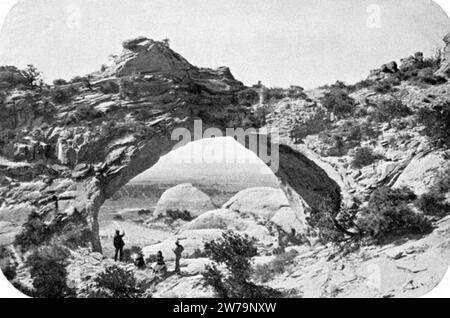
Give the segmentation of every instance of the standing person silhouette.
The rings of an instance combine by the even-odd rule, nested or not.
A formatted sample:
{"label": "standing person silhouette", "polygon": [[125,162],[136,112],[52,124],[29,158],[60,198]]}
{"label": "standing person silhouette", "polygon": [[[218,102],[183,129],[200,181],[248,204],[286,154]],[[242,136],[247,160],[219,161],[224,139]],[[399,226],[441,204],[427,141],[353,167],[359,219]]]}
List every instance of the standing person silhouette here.
{"label": "standing person silhouette", "polygon": [[125,232],[124,231],[121,235],[119,230],[116,230],[116,234],[115,234],[113,242],[115,249],[115,255],[114,259],[116,263],[117,261],[118,255],[121,262],[123,259],[123,248],[125,244],[123,238],[125,236]]}
{"label": "standing person silhouette", "polygon": [[178,240],[174,243],[176,244],[176,248],[173,251],[175,255],[175,272],[176,274],[180,274],[180,263],[181,255],[184,250],[184,247],[180,244]]}

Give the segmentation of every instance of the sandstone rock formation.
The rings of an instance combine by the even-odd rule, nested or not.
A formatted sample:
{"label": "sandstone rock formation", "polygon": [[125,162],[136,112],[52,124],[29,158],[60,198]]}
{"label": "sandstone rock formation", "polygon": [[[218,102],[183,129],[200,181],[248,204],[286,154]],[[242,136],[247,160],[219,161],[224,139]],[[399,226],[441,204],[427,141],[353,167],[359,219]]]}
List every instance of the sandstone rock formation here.
{"label": "sandstone rock formation", "polygon": [[445,42],[445,46],[442,50],[442,61],[441,66],[437,72],[436,74],[442,76],[450,77],[450,33],[444,37],[443,41]]}
{"label": "sandstone rock formation", "polygon": [[167,217],[175,218],[179,217],[183,218],[192,219],[196,218],[208,211],[209,211],[215,208],[209,196],[196,188],[191,184],[182,184],[165,191],[158,202],[153,214],[154,218]]}
{"label": "sandstone rock formation", "polygon": [[[235,80],[227,67],[214,70],[196,68],[168,47],[166,43],[140,38],[125,43],[124,51],[116,59],[115,63],[104,71],[91,74],[88,79],[61,87],[42,88],[44,91],[23,89],[4,91],[4,99],[0,104],[0,110],[5,116],[0,117],[0,124],[4,133],[0,138],[0,171],[9,185],[1,188],[2,198],[9,207],[28,203],[45,219],[56,236],[68,234],[61,230],[74,219],[83,220],[84,226],[91,232],[92,244],[95,251],[102,251],[99,238],[98,211],[103,202],[134,177],[156,164],[160,157],[168,153],[179,142],[171,137],[173,130],[183,128],[193,134],[195,120],[203,120],[203,130],[213,127],[223,131],[229,127],[260,128],[262,122],[255,117],[254,109],[246,103],[239,104],[237,94],[246,88],[239,82]],[[269,150],[279,148],[280,169],[273,171],[280,181],[291,207],[295,210],[303,211],[303,199],[310,207],[318,207],[326,196],[335,211],[341,204],[340,188],[322,169],[283,141],[276,147],[269,134],[267,141]],[[25,189],[22,184],[27,182],[34,184],[43,182],[38,191]],[[54,197],[62,197],[56,207]]]}

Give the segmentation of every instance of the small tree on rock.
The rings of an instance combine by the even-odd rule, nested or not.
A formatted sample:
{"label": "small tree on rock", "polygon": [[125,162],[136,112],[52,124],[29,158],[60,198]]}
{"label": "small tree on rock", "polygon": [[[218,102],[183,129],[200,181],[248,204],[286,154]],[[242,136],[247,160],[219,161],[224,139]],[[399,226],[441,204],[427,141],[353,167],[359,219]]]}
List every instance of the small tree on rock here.
{"label": "small tree on rock", "polygon": [[[215,263],[211,266],[206,266],[206,272],[202,274],[204,275],[205,285],[212,286],[220,298],[254,298],[277,297],[282,296],[280,292],[267,287],[256,285],[249,280],[252,273],[251,258],[257,255],[257,249],[255,245],[255,241],[246,235],[242,236],[230,231],[222,234],[222,238],[216,240],[205,244],[205,250],[209,256]],[[219,264],[224,265],[230,275],[224,275],[218,268]]]}
{"label": "small tree on rock", "polygon": [[42,83],[42,75],[34,65],[30,64],[29,64],[26,69],[22,72],[22,74],[25,78],[27,82],[28,87],[32,88],[36,88],[40,84],[38,83]]}

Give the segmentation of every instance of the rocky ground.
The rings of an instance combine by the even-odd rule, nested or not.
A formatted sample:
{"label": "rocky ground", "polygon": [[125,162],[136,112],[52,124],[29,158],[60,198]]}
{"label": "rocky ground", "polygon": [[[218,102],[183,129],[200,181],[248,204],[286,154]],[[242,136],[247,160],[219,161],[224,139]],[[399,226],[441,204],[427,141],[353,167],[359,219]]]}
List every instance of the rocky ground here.
{"label": "rocky ground", "polygon": [[[139,270],[129,263],[120,266],[132,271],[145,288],[145,296],[162,297],[214,297],[214,291],[202,283],[202,273],[210,260],[205,257],[204,244],[220,237],[227,229],[255,238],[259,256],[253,258],[253,281],[279,289],[292,290],[291,295],[307,297],[411,297],[423,295],[439,283],[449,264],[450,241],[449,196],[448,186],[441,194],[442,210],[432,215],[408,201],[408,209],[414,217],[428,221],[432,229],[426,233],[399,236],[382,243],[353,238],[358,232],[357,223],[379,188],[402,189],[406,186],[417,196],[430,193],[449,168],[449,152],[445,142],[437,143],[435,138],[447,134],[445,121],[434,134],[425,133],[426,127],[417,119],[422,112],[450,105],[448,75],[450,38],[446,37],[446,46],[439,59],[427,61],[419,53],[404,60],[400,66],[393,62],[373,71],[368,79],[351,87],[340,83],[310,91],[297,87],[281,90],[257,86],[250,88],[237,81],[226,67],[215,70],[196,68],[164,43],[142,38],[124,41],[124,50],[111,66],[67,84],[48,86],[28,82],[21,71],[13,67],[0,67],[1,91],[0,110],[7,115],[0,117],[0,245],[8,247],[1,259],[11,258],[17,265],[16,282],[32,287],[30,270],[24,261],[33,250],[51,242],[66,244],[70,250],[67,267],[69,285],[76,288],[79,297],[83,297],[96,275],[112,264],[110,243],[117,227],[127,232],[128,248],[138,244],[149,261],[146,268]],[[256,127],[260,135],[279,130],[280,169],[273,171],[280,184],[279,189],[262,187],[242,190],[219,208],[208,195],[188,183],[165,191],[152,213],[123,211],[104,224],[98,216],[101,205],[129,181],[152,166],[175,145],[169,134],[177,127],[193,132],[194,119],[202,119],[207,127]],[[347,241],[325,242],[319,239],[320,225],[312,223],[311,217],[331,215],[337,229],[336,214],[356,209],[354,224],[344,229]],[[159,250],[163,253],[169,269],[167,276],[157,276],[152,272],[153,257]],[[184,247],[181,276],[173,275],[174,243],[178,239]],[[371,150],[370,161],[355,164],[356,154],[363,148]],[[29,215],[34,215],[42,228],[42,233],[30,226]],[[19,233],[27,233],[32,243],[16,240]],[[342,105],[352,108],[350,114],[338,109]],[[287,245],[284,254],[278,251],[281,244]],[[393,114],[391,107],[398,107],[398,113]],[[289,242],[283,243],[283,237],[290,236]]]}

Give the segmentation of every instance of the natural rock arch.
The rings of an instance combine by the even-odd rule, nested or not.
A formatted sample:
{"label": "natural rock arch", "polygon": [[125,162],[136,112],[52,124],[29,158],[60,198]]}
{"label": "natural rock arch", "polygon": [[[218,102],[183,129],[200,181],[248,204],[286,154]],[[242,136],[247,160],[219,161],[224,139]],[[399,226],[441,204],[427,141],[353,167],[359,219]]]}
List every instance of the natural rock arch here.
{"label": "natural rock arch", "polygon": [[[257,102],[259,97],[256,89],[246,87],[234,78],[228,68],[202,69],[193,66],[163,43],[141,38],[131,47],[126,45],[122,54],[112,67],[93,74],[83,81],[42,91],[8,91],[0,109],[9,116],[0,123],[15,133],[14,137],[5,141],[1,154],[10,161],[0,165],[0,172],[10,179],[8,187],[3,192],[5,202],[24,202],[35,208],[54,231],[54,236],[63,235],[70,223],[80,222],[88,230],[94,251],[101,251],[97,218],[101,205],[118,190],[136,176],[156,164],[161,157],[171,151],[178,141],[172,139],[172,132],[178,128],[183,128],[195,135],[195,120],[202,120],[202,132],[211,127],[225,134],[228,127],[252,128],[259,129],[265,123],[256,114],[251,104]],[[300,208],[303,199],[311,208],[320,208],[324,204],[336,211],[340,207],[341,199],[339,187],[320,167],[284,142],[274,145],[269,135],[266,145],[269,149],[279,149],[279,169],[274,171],[293,209]],[[68,101],[56,102],[51,97],[56,91],[68,95]],[[39,185],[39,189],[22,186],[20,182],[31,182]],[[19,120],[25,109],[27,114],[27,121]],[[18,200],[17,192],[23,198]],[[55,206],[55,197],[59,203]]]}
{"label": "natural rock arch", "polygon": [[[152,140],[140,146],[139,150],[124,158],[115,164],[124,164],[119,168],[113,169],[111,174],[98,175],[84,182],[81,186],[79,196],[75,201],[86,202],[78,210],[86,212],[93,235],[92,243],[95,251],[102,251],[99,237],[98,216],[101,205],[117,191],[135,177],[155,165],[161,157],[169,152],[174,143],[166,139],[167,144],[160,144],[161,138],[156,140]],[[278,145],[279,149],[280,163],[279,169],[273,172],[280,182],[281,188],[284,192],[293,209],[303,209],[303,200],[311,207],[318,209],[327,204],[335,211],[340,207],[340,187],[319,167],[300,153],[285,145]],[[159,143],[159,147],[154,146]]]}

